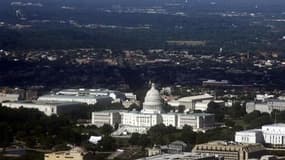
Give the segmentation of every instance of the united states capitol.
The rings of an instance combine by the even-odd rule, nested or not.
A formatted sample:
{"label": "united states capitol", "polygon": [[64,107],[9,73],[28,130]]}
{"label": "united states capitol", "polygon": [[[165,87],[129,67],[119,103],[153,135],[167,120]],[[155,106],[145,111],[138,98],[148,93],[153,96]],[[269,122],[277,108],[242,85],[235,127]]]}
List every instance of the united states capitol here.
{"label": "united states capitol", "polygon": [[164,107],[159,91],[155,88],[155,84],[153,82],[150,89],[147,92],[143,104],[143,108],[139,111],[135,110],[131,111],[123,110],[108,110],[97,112],[92,112],[92,124],[97,126],[101,126],[107,124],[114,126],[119,123],[119,129],[113,133],[114,136],[118,135],[122,135],[130,133],[146,133],[149,128],[158,124],[163,124],[166,126],[172,126],[180,129],[187,125],[192,127],[196,131],[204,131],[214,127],[215,117],[214,119],[214,114],[206,113],[189,113],[165,112]]}

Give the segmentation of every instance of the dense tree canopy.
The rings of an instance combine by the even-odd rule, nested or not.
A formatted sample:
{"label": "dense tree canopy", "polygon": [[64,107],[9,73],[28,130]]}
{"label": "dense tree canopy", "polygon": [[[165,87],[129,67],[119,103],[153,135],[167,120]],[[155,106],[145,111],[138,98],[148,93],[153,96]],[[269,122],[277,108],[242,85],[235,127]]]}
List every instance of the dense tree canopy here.
{"label": "dense tree canopy", "polygon": [[0,141],[5,143],[1,145],[4,145],[11,141],[11,137],[12,138],[25,142],[28,146],[32,147],[39,146],[37,147],[49,148],[57,144],[69,143],[74,144],[79,144],[81,141],[81,135],[73,129],[73,125],[71,121],[67,119],[60,117],[54,116],[48,117],[43,114],[37,110],[33,109],[27,109],[23,108],[17,109],[12,109],[4,107],[0,107],[0,128],[4,127],[7,129],[1,129],[0,132],[2,140]]}

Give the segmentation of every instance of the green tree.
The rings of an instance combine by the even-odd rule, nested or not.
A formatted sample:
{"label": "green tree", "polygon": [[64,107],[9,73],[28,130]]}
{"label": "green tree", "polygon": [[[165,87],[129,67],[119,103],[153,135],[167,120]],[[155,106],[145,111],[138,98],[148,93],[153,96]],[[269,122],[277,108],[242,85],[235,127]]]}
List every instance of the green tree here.
{"label": "green tree", "polygon": [[149,137],[145,134],[142,134],[138,140],[138,144],[144,148],[151,145],[151,141]]}
{"label": "green tree", "polygon": [[0,124],[0,147],[6,148],[7,147],[8,147],[13,140],[13,137],[12,130],[8,124],[4,122],[3,122],[1,123]]}
{"label": "green tree", "polygon": [[250,129],[255,128],[259,128],[263,126],[261,125],[269,124],[273,122],[272,118],[271,117],[268,113],[262,113],[262,114],[254,119],[251,120],[248,127]]}
{"label": "green tree", "polygon": [[232,107],[228,108],[227,112],[228,112],[229,115],[233,118],[239,118],[245,115],[246,113],[245,106],[243,106],[239,103],[234,103]]}
{"label": "green tree", "polygon": [[220,105],[214,102],[210,102],[208,105],[207,113],[208,111],[208,113],[212,113],[215,114],[215,120],[219,122],[223,122],[224,121],[224,117],[225,113],[224,107],[223,107]]}
{"label": "green tree", "polygon": [[101,130],[101,134],[106,135],[108,135],[112,133],[113,131],[113,127],[107,124],[105,124],[99,129]]}
{"label": "green tree", "polygon": [[185,142],[187,144],[195,144],[196,142],[196,134],[197,133],[193,132],[193,128],[190,126],[186,126],[188,125],[184,126],[182,130],[181,131],[181,140]]}
{"label": "green tree", "polygon": [[152,143],[155,144],[166,144],[166,142],[164,138],[164,137],[167,133],[166,130],[166,126],[163,124],[160,124],[156,125],[150,128],[148,132],[148,134],[150,137]]}
{"label": "green tree", "polygon": [[138,145],[139,144],[140,136],[141,138],[140,134],[136,133],[133,133],[128,141],[131,145]]}
{"label": "green tree", "polygon": [[117,147],[116,141],[113,137],[109,136],[105,136],[102,138],[103,139],[99,141],[97,145],[98,150],[103,151],[114,151]]}
{"label": "green tree", "polygon": [[250,113],[245,115],[243,119],[244,121],[248,123],[260,116],[261,116],[261,115],[260,111],[254,111]]}

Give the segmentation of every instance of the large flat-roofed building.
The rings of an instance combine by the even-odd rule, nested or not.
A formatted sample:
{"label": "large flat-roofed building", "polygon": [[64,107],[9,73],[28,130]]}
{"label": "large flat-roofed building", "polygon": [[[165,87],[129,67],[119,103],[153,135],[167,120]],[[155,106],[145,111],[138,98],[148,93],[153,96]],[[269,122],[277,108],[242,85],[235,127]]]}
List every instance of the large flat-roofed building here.
{"label": "large flat-roofed building", "polygon": [[213,101],[207,100],[206,100],[199,102],[195,103],[194,108],[194,110],[207,111],[209,103]]}
{"label": "large flat-roofed building", "polygon": [[177,100],[179,103],[179,105],[184,106],[186,107],[184,108],[191,110],[195,110],[195,105],[197,102],[201,102],[206,100],[210,101],[215,99],[214,98],[212,95],[206,94],[202,94],[204,95],[200,95],[185,97],[183,97]]}
{"label": "large flat-roofed building", "polygon": [[235,137],[235,141],[241,143],[260,143],[268,145],[274,147],[285,147],[285,124],[283,123],[277,123],[275,124],[263,125],[261,129],[258,129],[248,130],[236,132]]}
{"label": "large flat-roofed building", "polygon": [[263,145],[261,144],[240,144],[230,143],[222,141],[215,141],[213,142],[206,143],[204,144],[200,144],[196,145],[192,151],[196,153],[207,154],[212,154],[224,157],[224,160],[247,160],[253,158],[259,158],[262,156],[265,149]]}
{"label": "large flat-roofed building", "polygon": [[264,143],[264,141],[262,131],[261,129],[250,129],[252,130],[239,131],[235,133],[235,142],[242,143],[254,144],[255,143]]}
{"label": "large flat-roofed building", "polygon": [[123,93],[119,91],[112,90],[106,89],[86,89],[83,88],[79,89],[64,89],[57,92],[56,91],[56,95],[61,95],[78,96],[89,96],[87,95],[93,96],[97,96],[95,97],[102,96],[106,96],[110,97],[114,100],[124,100],[126,99],[126,95]]}
{"label": "large flat-roofed building", "polygon": [[18,101],[20,97],[20,95],[18,94],[14,94],[0,93],[0,103],[7,101]]}
{"label": "large flat-roofed building", "polygon": [[204,86],[216,86],[214,87],[228,86],[229,85],[229,81],[227,80],[223,80],[219,81],[215,80],[205,80],[207,81],[203,81],[202,84]]}
{"label": "large flat-roofed building", "polygon": [[41,96],[38,99],[38,101],[61,101],[76,102],[85,103],[89,105],[93,105],[98,103],[103,104],[109,104],[117,102],[121,102],[127,99],[125,93],[118,91],[106,89],[64,89],[59,91],[54,94],[50,94]]}
{"label": "large flat-roofed building", "polygon": [[93,160],[95,158],[93,154],[91,153],[89,153],[83,150],[82,148],[77,147],[67,151],[61,151],[49,153],[46,153],[44,156],[44,160]]}
{"label": "large flat-roofed building", "polygon": [[100,127],[104,125],[105,124],[106,124],[110,125],[114,127],[116,124],[120,124],[121,122],[121,116],[119,112],[120,111],[104,111],[100,112],[92,112],[92,117],[91,122],[92,124],[97,126]]}
{"label": "large flat-roofed building", "polygon": [[138,159],[136,160],[220,160],[223,158],[220,158],[214,155],[208,154],[203,154],[188,152],[184,152],[180,154],[159,154],[154,156],[146,157]]}
{"label": "large flat-roofed building", "polygon": [[80,110],[80,106],[82,106],[82,104],[81,103],[69,102],[46,102],[40,101],[42,102],[36,101],[18,101],[16,102],[6,102],[2,103],[2,107],[3,106],[11,108],[20,108],[20,107],[33,109],[37,109],[42,112],[48,116],[50,116],[54,114],[56,115],[60,114],[64,114],[69,113],[73,111]]}
{"label": "large flat-roofed building", "polygon": [[212,128],[214,127],[215,119],[215,118],[214,114],[206,113],[194,113],[190,114],[177,114],[177,128],[182,128],[186,125],[190,126],[194,129],[192,130],[199,130],[203,129]]}
{"label": "large flat-roofed building", "polygon": [[270,144],[277,147],[277,146],[284,147],[285,147],[285,124],[283,123],[275,123],[277,124],[266,125],[262,126],[262,130],[264,138],[264,140],[266,144]]}
{"label": "large flat-roofed building", "polygon": [[93,105],[99,103],[110,104],[112,102],[112,98],[108,96],[99,96],[89,95],[85,96],[85,95],[80,96],[68,95],[43,95],[45,96],[40,96],[38,99],[38,101],[50,101],[67,102],[76,102],[85,103],[89,105]]}
{"label": "large flat-roofed building", "polygon": [[246,103],[246,112],[249,113],[250,113],[256,110],[257,111],[268,113],[270,113],[274,110],[283,111],[285,110],[285,100],[275,99],[268,99],[264,101],[254,101]]}

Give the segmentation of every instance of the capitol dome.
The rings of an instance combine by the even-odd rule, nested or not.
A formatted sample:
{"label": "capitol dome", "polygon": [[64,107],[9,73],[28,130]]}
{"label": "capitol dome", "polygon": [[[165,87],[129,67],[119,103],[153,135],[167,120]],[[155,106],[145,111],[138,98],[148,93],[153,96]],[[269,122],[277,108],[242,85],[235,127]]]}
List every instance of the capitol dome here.
{"label": "capitol dome", "polygon": [[146,93],[145,99],[143,104],[143,108],[142,112],[145,113],[161,113],[162,111],[162,104],[160,95],[159,91],[155,88],[155,84],[153,83],[150,90]]}

